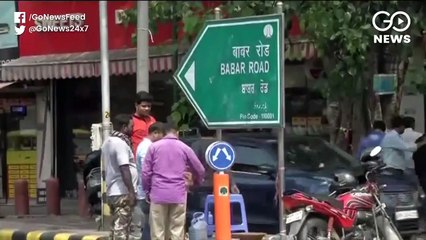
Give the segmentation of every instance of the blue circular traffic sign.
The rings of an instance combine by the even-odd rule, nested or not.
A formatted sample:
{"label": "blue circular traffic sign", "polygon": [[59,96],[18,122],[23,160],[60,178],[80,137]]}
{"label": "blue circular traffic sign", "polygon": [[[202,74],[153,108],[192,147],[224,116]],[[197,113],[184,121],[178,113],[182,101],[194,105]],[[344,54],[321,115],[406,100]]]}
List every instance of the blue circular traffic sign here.
{"label": "blue circular traffic sign", "polygon": [[217,141],[211,144],[210,144],[205,153],[205,158],[209,166],[213,169],[217,171],[224,171],[230,169],[234,163],[235,159],[235,152],[233,148],[229,143],[222,141]]}

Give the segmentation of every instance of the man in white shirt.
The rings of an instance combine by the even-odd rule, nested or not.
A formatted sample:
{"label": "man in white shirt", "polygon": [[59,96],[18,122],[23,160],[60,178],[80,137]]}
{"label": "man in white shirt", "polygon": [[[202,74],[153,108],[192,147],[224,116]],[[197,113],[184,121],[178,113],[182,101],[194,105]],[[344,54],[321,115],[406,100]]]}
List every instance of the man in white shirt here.
{"label": "man in white shirt", "polygon": [[107,191],[107,201],[112,213],[113,220],[111,230],[111,238],[114,240],[127,240],[131,234],[132,219],[133,209],[136,203],[136,190],[138,179],[136,164],[132,150],[132,143],[130,137],[133,128],[132,115],[120,114],[115,117],[113,126],[114,130],[109,138],[106,139],[102,146],[102,160],[106,170],[105,174]]}
{"label": "man in white shirt", "polygon": [[[401,136],[404,142],[409,146],[415,144],[416,140],[422,136],[422,133],[421,133],[414,131],[415,125],[415,119],[412,117],[407,116],[403,118],[404,122],[404,126],[405,128],[404,132]],[[405,155],[407,162],[407,173],[415,179],[417,180],[415,171],[414,166],[414,161],[412,157],[413,156],[413,152],[406,152]]]}
{"label": "man in white shirt", "polygon": [[[407,170],[409,167],[409,162],[406,156],[406,153],[411,153],[415,152],[418,148],[426,144],[425,142],[414,143],[408,144],[404,142],[401,136],[405,129],[403,118],[399,116],[394,116],[391,121],[392,130],[386,134],[382,141],[381,146],[383,149],[382,154],[383,160],[386,165],[386,169],[381,174],[393,175],[398,176],[396,175],[405,176],[416,185],[418,181]],[[413,161],[410,159],[411,163]]]}
{"label": "man in white shirt", "polygon": [[[144,159],[150,145],[154,142],[160,139],[165,135],[163,123],[159,122],[154,122],[148,129],[148,134],[141,142],[138,146],[136,152],[136,160],[139,180],[138,184],[137,193],[137,198],[138,202],[134,212],[138,212],[138,214],[143,213],[144,217],[143,223],[144,225],[143,227],[142,240],[150,240],[149,211],[149,204],[146,200],[144,191],[142,185],[142,168]],[[141,228],[142,227],[142,223],[140,223]],[[140,219],[142,222],[142,216]]]}
{"label": "man in white shirt", "polygon": [[[405,128],[404,132],[401,136],[403,140],[407,145],[411,145],[415,144],[415,141],[422,136],[422,133],[415,131],[414,132],[415,123],[415,119],[412,117],[407,117],[409,116],[403,118]],[[408,168],[410,169],[414,169],[414,163],[412,157],[413,152],[407,152],[406,155],[408,161],[409,159],[409,163]]]}

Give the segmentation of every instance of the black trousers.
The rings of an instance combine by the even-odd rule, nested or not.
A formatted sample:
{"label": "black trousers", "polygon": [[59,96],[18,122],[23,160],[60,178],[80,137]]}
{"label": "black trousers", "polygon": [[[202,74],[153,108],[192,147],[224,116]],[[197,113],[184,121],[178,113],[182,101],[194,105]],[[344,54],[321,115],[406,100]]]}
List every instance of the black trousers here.
{"label": "black trousers", "polygon": [[426,193],[426,175],[424,176],[421,175],[419,176],[418,177],[420,185],[425,193]]}

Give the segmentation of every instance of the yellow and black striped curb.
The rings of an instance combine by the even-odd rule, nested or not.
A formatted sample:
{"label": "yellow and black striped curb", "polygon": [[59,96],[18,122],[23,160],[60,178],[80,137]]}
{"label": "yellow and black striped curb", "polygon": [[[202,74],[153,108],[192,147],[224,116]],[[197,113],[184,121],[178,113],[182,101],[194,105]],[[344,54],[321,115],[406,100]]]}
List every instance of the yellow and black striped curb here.
{"label": "yellow and black striped curb", "polygon": [[76,233],[64,231],[26,231],[10,229],[0,229],[0,240],[108,240],[109,238],[108,234],[96,233],[84,234],[80,233]]}

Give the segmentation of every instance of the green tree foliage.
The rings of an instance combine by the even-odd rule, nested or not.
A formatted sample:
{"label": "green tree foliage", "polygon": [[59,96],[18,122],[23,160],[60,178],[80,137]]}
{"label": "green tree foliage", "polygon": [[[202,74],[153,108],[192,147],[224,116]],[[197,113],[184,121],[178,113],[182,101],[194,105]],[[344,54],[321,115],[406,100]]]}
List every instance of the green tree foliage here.
{"label": "green tree foliage", "polygon": [[[338,98],[352,96],[357,96],[360,92],[361,81],[365,76],[366,69],[370,67],[370,62],[368,58],[374,57],[379,47],[386,46],[373,43],[373,36],[376,32],[371,24],[372,16],[378,11],[385,10],[391,13],[400,10],[406,11],[412,18],[411,34],[412,38],[417,38],[421,37],[421,29],[425,29],[424,8],[421,2],[411,1],[392,1],[388,2],[380,1],[370,1],[366,2],[362,1],[312,1],[302,7],[303,11],[300,11],[301,20],[310,39],[314,41],[320,57],[329,59],[324,63],[331,63],[332,67],[328,66],[328,81],[326,81],[328,91],[331,96]],[[397,54],[407,58],[411,53],[412,44],[394,44],[391,50],[397,50]]]}
{"label": "green tree foliage", "polygon": [[[214,9],[206,7],[199,1],[150,1],[150,30],[155,31],[158,23],[165,22],[182,22],[182,29],[184,33],[184,37],[183,41],[191,43],[203,26],[206,20],[214,19]],[[239,17],[269,14],[275,12],[275,6],[277,1],[227,1],[220,6],[221,10],[221,14],[223,18]],[[195,123],[199,118],[191,105],[184,95],[180,92],[180,98],[172,107],[171,118],[180,125],[181,130],[185,130],[191,125]],[[124,19],[126,24],[136,24],[137,16],[136,8],[127,11]],[[290,1],[284,5],[287,10],[293,9],[299,3],[296,1]],[[136,42],[136,37],[134,37],[132,42]],[[289,21],[290,15],[286,15]]]}
{"label": "green tree foliage", "polygon": [[[421,2],[411,1],[349,1],[310,1],[301,5],[298,11],[303,27],[309,38],[313,40],[316,46],[319,56],[322,60],[327,76],[326,81],[319,81],[324,84],[321,88],[329,99],[335,100],[340,103],[340,122],[335,123],[335,129],[346,128],[351,128],[355,134],[353,142],[357,143],[359,138],[369,127],[372,118],[366,110],[372,107],[368,104],[374,97],[372,89],[372,78],[374,73],[378,73],[378,68],[375,64],[384,64],[376,61],[388,50],[397,60],[396,64],[407,61],[412,55],[412,50],[422,36],[421,32],[426,28],[424,15],[425,11],[424,6]],[[372,16],[377,12],[383,10],[392,13],[401,10],[407,12],[411,17],[412,23],[409,31],[403,34],[410,34],[412,39],[411,44],[374,44],[372,36],[378,32],[371,25]],[[402,84],[405,76],[399,76]],[[388,34],[399,34],[393,31]]]}
{"label": "green tree foliage", "polygon": [[[373,74],[378,72],[374,64],[377,56],[383,54],[383,47],[388,49],[402,61],[406,61],[412,54],[413,45],[422,37],[422,31],[426,29],[425,8],[421,1],[284,1],[283,8],[288,25],[291,16],[295,14],[301,19],[301,25],[308,39],[313,40],[324,65],[326,77],[320,86],[326,97],[347,105],[341,105],[341,110],[349,111],[346,121],[352,122],[354,113],[360,112],[369,107],[367,98],[371,97],[371,79]],[[206,20],[215,18],[213,9],[206,9],[200,2],[192,1],[181,2],[163,1],[150,1],[150,21],[153,30],[158,22],[170,21],[175,22],[182,21],[186,40],[192,42]],[[407,12],[411,17],[412,22],[409,33],[412,39],[411,44],[400,44],[382,45],[373,43],[373,36],[376,32],[371,25],[372,15],[381,9],[392,13],[399,10]],[[269,14],[274,12],[277,1],[224,1],[220,7],[224,18]],[[184,97],[178,103],[173,106],[172,113],[175,120],[185,127],[194,120],[186,117],[196,118],[192,108]],[[132,10],[127,12],[127,22],[136,23],[136,12]],[[366,116],[357,117],[358,122],[369,122],[370,118]],[[341,127],[339,123],[336,127]],[[360,128],[365,128],[367,124]],[[368,91],[370,95],[366,95]]]}

